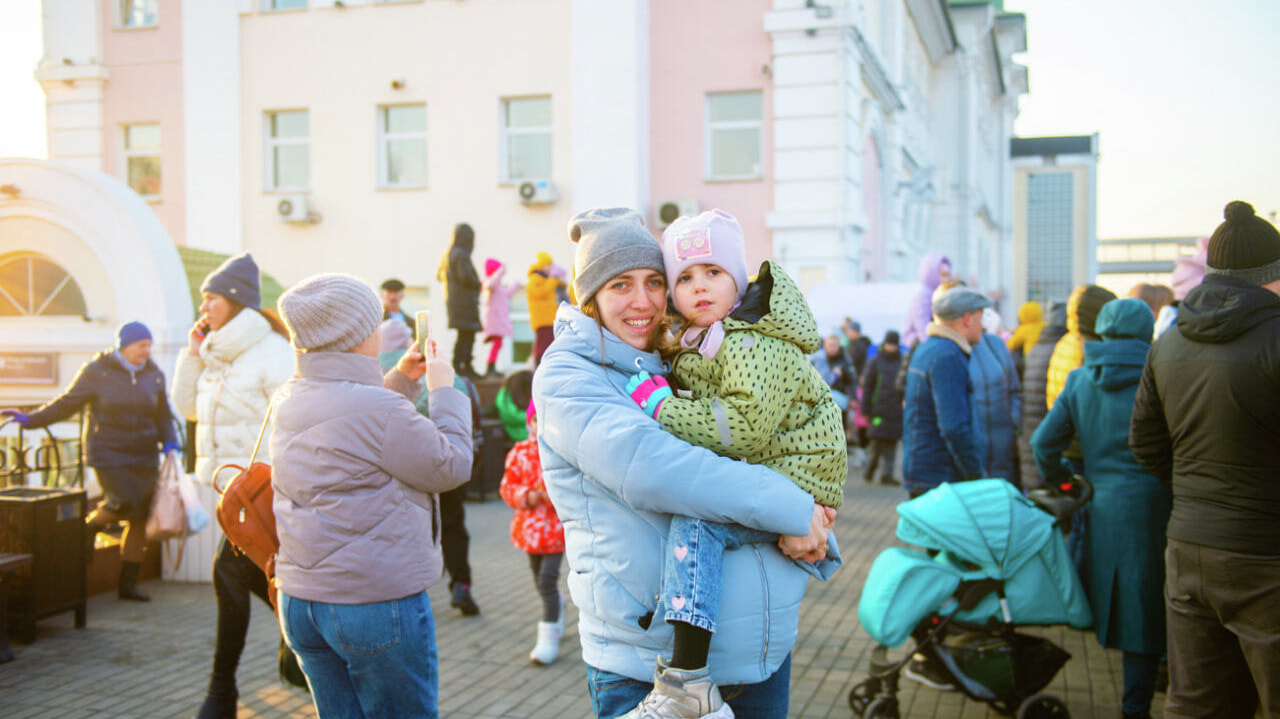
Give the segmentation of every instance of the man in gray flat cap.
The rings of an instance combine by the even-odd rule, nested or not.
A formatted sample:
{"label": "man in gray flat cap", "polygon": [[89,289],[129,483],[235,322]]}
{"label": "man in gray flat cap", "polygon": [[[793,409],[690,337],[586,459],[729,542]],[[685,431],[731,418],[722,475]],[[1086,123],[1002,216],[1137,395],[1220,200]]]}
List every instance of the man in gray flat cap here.
{"label": "man in gray flat cap", "polygon": [[[942,483],[977,479],[984,476],[983,453],[973,422],[969,360],[972,346],[982,339],[982,310],[994,303],[987,297],[967,287],[943,285],[932,297],[933,320],[926,328],[927,339],[918,345],[911,354],[906,382],[903,442],[903,484],[913,499]],[[916,655],[903,671],[908,678],[940,690],[955,689],[945,673],[922,655]]]}
{"label": "man in gray flat cap", "polygon": [[984,476],[982,452],[973,427],[968,363],[972,345],[980,340],[982,332],[982,310],[994,303],[980,292],[957,285],[934,294],[932,303],[933,321],[926,328],[927,339],[912,353],[906,383],[904,427],[904,487],[915,497],[944,482],[974,479]]}

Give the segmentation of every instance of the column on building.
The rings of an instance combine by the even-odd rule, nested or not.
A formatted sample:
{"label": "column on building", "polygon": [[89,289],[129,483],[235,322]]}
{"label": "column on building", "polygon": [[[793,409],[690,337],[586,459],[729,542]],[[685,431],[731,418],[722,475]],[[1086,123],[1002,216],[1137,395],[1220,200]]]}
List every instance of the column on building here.
{"label": "column on building", "polygon": [[37,69],[37,77],[46,95],[47,139],[48,157],[97,171],[104,170],[103,93],[109,74],[102,62],[102,3],[85,3],[74,0],[43,0],[43,36],[44,52]]}

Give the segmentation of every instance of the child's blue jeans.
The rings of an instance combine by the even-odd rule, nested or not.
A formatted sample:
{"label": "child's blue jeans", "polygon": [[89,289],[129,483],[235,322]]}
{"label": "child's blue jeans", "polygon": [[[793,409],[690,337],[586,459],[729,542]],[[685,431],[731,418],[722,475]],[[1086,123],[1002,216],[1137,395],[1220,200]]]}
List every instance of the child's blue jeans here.
{"label": "child's blue jeans", "polygon": [[[750,544],[775,544],[779,535],[737,525],[722,524],[683,516],[674,516],[670,524],[663,573],[663,589],[666,609],[665,620],[686,623],[714,633],[720,605],[724,551]],[[796,563],[821,580],[826,578],[818,568],[807,562]]]}

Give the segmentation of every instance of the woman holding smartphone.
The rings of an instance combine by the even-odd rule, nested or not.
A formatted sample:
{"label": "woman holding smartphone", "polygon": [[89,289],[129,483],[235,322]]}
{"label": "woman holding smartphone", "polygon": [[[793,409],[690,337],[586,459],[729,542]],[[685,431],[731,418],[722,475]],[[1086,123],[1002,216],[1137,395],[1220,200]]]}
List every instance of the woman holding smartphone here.
{"label": "woman holding smartphone", "polygon": [[[247,464],[273,393],[293,374],[294,358],[284,326],[274,314],[261,308],[259,269],[250,254],[245,253],[228,259],[204,280],[201,290],[200,316],[189,334],[189,347],[179,355],[171,393],[177,410],[189,421],[196,421],[196,480],[210,485],[214,468],[226,463]],[[268,601],[266,576],[247,556],[237,553],[224,536],[213,566],[213,579],[218,611],[217,635],[212,676],[198,719],[235,717],[238,697],[235,676],[249,626],[251,594]],[[264,443],[258,459],[269,464],[269,450]]]}

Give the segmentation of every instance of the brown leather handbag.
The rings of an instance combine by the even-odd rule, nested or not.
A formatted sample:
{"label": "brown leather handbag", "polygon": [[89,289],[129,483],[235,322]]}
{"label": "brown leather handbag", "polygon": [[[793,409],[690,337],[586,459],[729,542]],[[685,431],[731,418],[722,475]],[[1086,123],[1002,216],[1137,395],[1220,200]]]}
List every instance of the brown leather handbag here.
{"label": "brown leather handbag", "polygon": [[[220,465],[213,474],[213,486],[219,497],[216,512],[218,521],[228,539],[237,551],[249,557],[267,576],[273,608],[276,604],[274,586],[275,558],[279,545],[273,508],[272,470],[270,465],[254,462],[269,422],[272,407],[269,407],[247,467],[231,464]],[[238,473],[223,487],[218,486],[217,477],[226,469],[235,469]]]}

